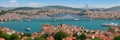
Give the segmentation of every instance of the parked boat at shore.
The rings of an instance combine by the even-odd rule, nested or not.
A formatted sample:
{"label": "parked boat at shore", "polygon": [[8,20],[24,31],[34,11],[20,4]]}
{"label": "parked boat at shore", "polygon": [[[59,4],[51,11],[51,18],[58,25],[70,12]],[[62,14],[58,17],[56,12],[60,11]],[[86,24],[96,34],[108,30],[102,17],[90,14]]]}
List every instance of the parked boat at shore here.
{"label": "parked boat at shore", "polygon": [[5,22],[0,22],[0,23],[4,23]]}
{"label": "parked boat at shore", "polygon": [[107,27],[112,26],[118,26],[118,24],[116,23],[110,22],[112,23],[104,23],[101,25]]}

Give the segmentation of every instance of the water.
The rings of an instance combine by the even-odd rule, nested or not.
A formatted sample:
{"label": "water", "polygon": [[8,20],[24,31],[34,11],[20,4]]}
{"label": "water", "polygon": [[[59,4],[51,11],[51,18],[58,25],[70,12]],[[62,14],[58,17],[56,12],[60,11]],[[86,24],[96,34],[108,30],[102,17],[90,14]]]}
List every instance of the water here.
{"label": "water", "polygon": [[[40,32],[42,25],[48,23],[46,24],[51,24],[56,26],[57,25],[61,24],[62,23],[71,25],[82,26],[86,29],[91,30],[108,30],[108,27],[104,27],[100,25],[102,25],[102,23],[107,23],[114,22],[120,24],[120,20],[100,20],[96,19],[92,20],[85,19],[81,19],[77,21],[75,21],[72,19],[65,19],[57,20],[55,21],[57,22],[53,23],[52,19],[47,20],[46,18],[46,20],[44,19],[45,20],[41,19],[42,20],[36,19],[31,19],[31,21],[27,21],[26,19],[23,19],[23,21],[12,21],[8,22],[0,23],[0,26],[4,26],[12,29],[20,32],[31,33],[36,32]],[[27,27],[31,28],[31,31],[27,32],[26,30],[25,32],[25,28],[27,28]]]}

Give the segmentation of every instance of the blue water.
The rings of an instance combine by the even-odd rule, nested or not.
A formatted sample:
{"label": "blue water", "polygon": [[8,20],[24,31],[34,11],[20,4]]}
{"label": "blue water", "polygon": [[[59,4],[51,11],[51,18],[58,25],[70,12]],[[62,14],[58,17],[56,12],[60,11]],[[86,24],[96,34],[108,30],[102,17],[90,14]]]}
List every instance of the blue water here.
{"label": "blue water", "polygon": [[[12,21],[8,22],[0,23],[0,26],[4,26],[12,29],[20,32],[31,33],[36,32],[40,32],[42,25],[48,23],[46,24],[51,24],[56,26],[57,25],[62,24],[60,23],[66,24],[79,26],[83,26],[85,29],[92,30],[108,30],[108,27],[104,27],[100,25],[102,25],[102,23],[107,23],[114,22],[120,24],[120,20],[103,20],[97,19],[91,20],[85,19],[81,19],[77,21],[75,21],[72,19],[67,19],[55,20],[57,21],[53,23],[53,21],[51,19],[47,20],[43,20],[33,19],[30,21],[25,20],[27,19],[23,19],[22,23],[21,21]],[[25,27],[26,28],[29,27],[31,28],[31,31],[27,32],[29,31],[25,31]]]}

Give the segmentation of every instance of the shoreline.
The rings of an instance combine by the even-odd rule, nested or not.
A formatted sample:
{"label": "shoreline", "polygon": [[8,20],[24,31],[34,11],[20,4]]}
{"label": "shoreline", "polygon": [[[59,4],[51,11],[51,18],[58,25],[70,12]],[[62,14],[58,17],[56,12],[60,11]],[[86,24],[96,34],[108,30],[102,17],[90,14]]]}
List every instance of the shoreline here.
{"label": "shoreline", "polygon": [[[57,32],[62,31],[65,32],[66,34],[68,34],[68,35],[73,35],[74,33],[80,33],[80,34],[82,33],[85,34],[87,36],[87,39],[92,39],[93,36],[95,36],[95,37],[100,37],[101,39],[106,39],[104,37],[106,37],[106,36],[104,36],[101,38],[101,36],[97,36],[97,35],[104,35],[104,34],[114,35],[114,36],[107,36],[107,38],[113,39],[114,36],[119,34],[116,34],[116,33],[111,33],[112,31],[114,31],[114,30],[118,30],[118,31],[115,31],[115,32],[118,32],[120,35],[119,30],[120,30],[119,28],[120,28],[120,27],[113,27],[109,29],[110,30],[102,31],[102,30],[87,30],[82,27],[72,26],[71,25],[67,25],[67,24],[61,24],[56,26],[50,25],[50,24],[44,24],[44,25],[43,24],[40,32],[35,32],[29,35],[32,35],[31,37],[33,38],[37,37],[37,36],[44,35],[44,34],[47,34],[53,36],[52,34],[56,34]],[[2,32],[5,32],[9,34],[13,34],[13,33],[21,33],[17,35],[24,35],[25,33],[22,32],[17,32],[17,31],[14,32],[15,31],[8,33],[12,29],[8,30],[9,28],[3,27],[2,30],[6,30],[6,31],[2,31]],[[111,34],[109,34],[110,32]],[[112,37],[112,38],[109,37]],[[113,30],[113,29],[115,29]],[[1,28],[1,27],[0,27]],[[1,30],[1,29],[0,29]],[[27,37],[27,36],[26,36]],[[90,38],[89,37],[90,37]]]}

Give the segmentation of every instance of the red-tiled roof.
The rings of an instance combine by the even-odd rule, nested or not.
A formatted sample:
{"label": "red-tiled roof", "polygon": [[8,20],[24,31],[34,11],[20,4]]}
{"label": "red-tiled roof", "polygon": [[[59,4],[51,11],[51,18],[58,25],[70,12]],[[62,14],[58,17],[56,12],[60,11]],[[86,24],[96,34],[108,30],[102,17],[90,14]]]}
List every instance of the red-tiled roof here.
{"label": "red-tiled roof", "polygon": [[6,40],[4,38],[0,38],[0,40]]}

